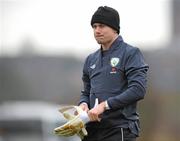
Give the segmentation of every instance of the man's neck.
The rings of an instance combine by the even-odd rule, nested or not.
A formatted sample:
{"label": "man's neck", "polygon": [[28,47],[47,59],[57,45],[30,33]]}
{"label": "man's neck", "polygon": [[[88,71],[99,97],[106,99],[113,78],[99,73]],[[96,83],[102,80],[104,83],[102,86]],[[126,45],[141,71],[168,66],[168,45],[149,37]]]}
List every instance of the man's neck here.
{"label": "man's neck", "polygon": [[118,35],[114,36],[114,37],[111,41],[106,44],[102,44],[101,46],[103,51],[105,50],[109,50],[113,43],[118,37]]}

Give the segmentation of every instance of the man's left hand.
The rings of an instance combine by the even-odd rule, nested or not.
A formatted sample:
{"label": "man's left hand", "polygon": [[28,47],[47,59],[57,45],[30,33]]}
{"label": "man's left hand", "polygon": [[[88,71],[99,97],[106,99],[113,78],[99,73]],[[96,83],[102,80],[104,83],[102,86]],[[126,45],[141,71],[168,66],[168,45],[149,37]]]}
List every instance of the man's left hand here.
{"label": "man's left hand", "polygon": [[100,116],[105,110],[105,102],[102,102],[90,110],[88,111],[88,115],[90,119],[90,121],[99,121],[99,123],[101,119]]}

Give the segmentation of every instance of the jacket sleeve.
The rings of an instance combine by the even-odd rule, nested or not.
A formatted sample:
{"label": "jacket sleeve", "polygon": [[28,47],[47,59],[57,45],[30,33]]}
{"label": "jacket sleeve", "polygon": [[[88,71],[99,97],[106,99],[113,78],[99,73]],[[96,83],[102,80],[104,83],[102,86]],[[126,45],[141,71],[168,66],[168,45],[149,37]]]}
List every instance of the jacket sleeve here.
{"label": "jacket sleeve", "polygon": [[83,69],[82,82],[83,80],[83,91],[82,89],[79,103],[80,104],[83,102],[87,103],[89,106],[89,99],[90,91],[91,85],[90,87],[90,82],[88,70],[88,58],[90,57],[87,57],[87,59],[85,61]]}
{"label": "jacket sleeve", "polygon": [[136,49],[130,51],[126,57],[125,64],[125,73],[128,85],[127,84],[127,89],[123,92],[114,97],[110,97],[107,101],[109,106],[113,109],[122,108],[139,100],[144,98],[145,92],[146,94],[147,80],[147,73],[149,66],[145,63],[144,58],[142,54],[138,48],[134,48]]}

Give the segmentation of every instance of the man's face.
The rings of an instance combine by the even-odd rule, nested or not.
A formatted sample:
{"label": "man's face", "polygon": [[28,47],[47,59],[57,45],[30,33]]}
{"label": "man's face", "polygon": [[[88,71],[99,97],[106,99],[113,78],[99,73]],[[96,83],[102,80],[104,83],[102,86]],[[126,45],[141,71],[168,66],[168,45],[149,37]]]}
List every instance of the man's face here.
{"label": "man's face", "polygon": [[104,24],[98,23],[94,23],[93,26],[94,36],[97,42],[98,43],[104,45],[102,44],[106,44],[112,41],[112,40],[117,33],[115,30],[108,26]]}

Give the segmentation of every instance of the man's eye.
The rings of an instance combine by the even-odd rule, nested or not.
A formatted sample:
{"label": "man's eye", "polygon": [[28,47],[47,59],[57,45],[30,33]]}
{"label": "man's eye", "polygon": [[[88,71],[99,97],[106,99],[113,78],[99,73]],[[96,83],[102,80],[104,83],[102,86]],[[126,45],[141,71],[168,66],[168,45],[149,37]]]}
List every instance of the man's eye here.
{"label": "man's eye", "polygon": [[104,24],[100,24],[102,25],[100,25],[98,26],[102,28],[106,26]]}
{"label": "man's eye", "polygon": [[97,26],[95,25],[91,26],[95,29]]}

